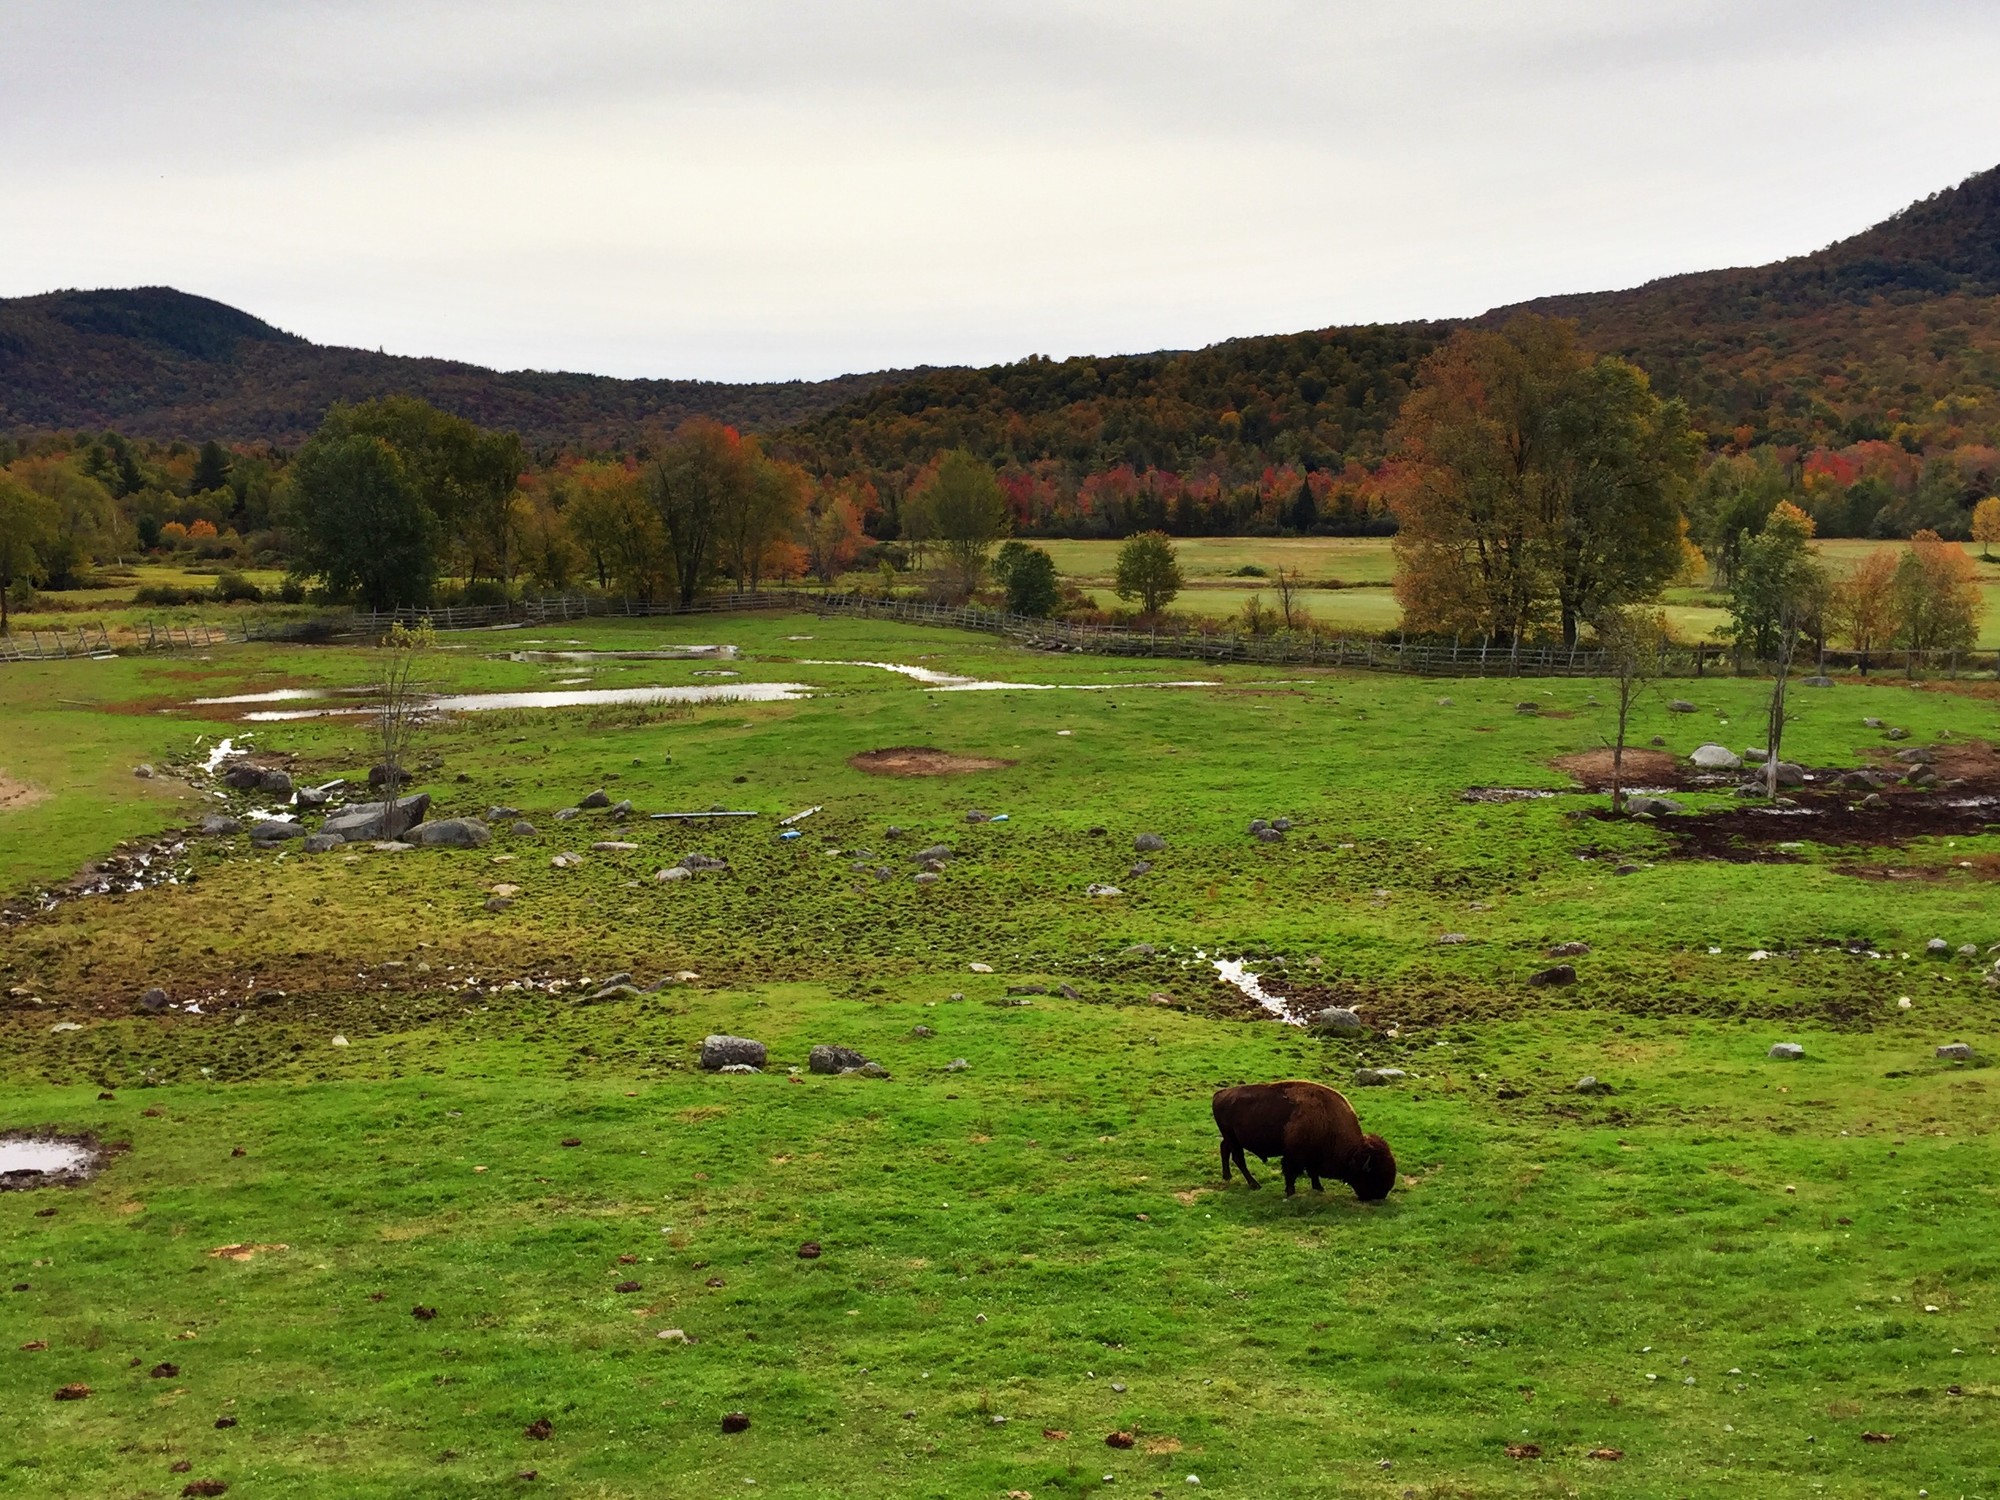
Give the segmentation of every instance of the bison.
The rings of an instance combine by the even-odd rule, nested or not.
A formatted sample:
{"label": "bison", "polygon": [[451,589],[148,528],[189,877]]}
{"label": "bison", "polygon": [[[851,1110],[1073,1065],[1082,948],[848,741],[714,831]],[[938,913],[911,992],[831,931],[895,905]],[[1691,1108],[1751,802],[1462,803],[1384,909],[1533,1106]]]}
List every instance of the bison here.
{"label": "bison", "polygon": [[1213,1096],[1212,1111],[1221,1136],[1222,1176],[1228,1182],[1232,1157],[1250,1188],[1259,1186],[1245,1162],[1246,1150],[1266,1161],[1279,1159],[1289,1197],[1294,1194],[1297,1177],[1305,1175],[1315,1190],[1322,1190],[1322,1175],[1347,1182],[1364,1202],[1384,1200],[1396,1182],[1397,1168],[1391,1149],[1380,1136],[1362,1133],[1354,1109],[1340,1092],[1311,1081],[1293,1080],[1221,1089]]}

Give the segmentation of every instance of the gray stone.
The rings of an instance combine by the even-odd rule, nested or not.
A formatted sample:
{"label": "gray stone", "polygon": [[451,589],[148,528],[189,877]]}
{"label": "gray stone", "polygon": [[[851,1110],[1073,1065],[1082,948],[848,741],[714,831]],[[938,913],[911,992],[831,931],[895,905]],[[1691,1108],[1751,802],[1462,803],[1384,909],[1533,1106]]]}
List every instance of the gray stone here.
{"label": "gray stone", "polygon": [[608,816],[613,819],[622,820],[629,818],[634,812],[633,803],[627,798],[614,804],[608,809]]}
{"label": "gray stone", "polygon": [[814,1074],[833,1075],[859,1068],[869,1060],[858,1050],[836,1044],[819,1044],[810,1049],[808,1061],[809,1070]]}
{"label": "gray stone", "polygon": [[1689,758],[1692,764],[1705,770],[1732,770],[1742,766],[1742,758],[1726,747],[1715,743],[1705,743],[1692,752]]}
{"label": "gray stone", "polygon": [[568,807],[557,810],[553,815],[554,821],[565,822],[575,819],[581,815],[581,810],[576,807]]}
{"label": "gray stone", "polygon": [[756,1074],[761,1072],[761,1068],[757,1066],[743,1063],[724,1064],[715,1071],[728,1074]]}
{"label": "gray stone", "polygon": [[1571,985],[1577,982],[1577,975],[1574,966],[1566,963],[1552,966],[1531,975],[1527,981],[1528,985],[1539,987],[1555,987]]}
{"label": "gray stone", "polygon": [[316,787],[297,786],[293,795],[294,805],[303,810],[320,810],[329,805],[335,792],[346,784],[341,779]]}
{"label": "gray stone", "polygon": [[216,813],[205,814],[199,829],[204,835],[225,836],[241,833],[243,825],[239,819]]}
{"label": "gray stone", "polygon": [[1881,718],[1867,717],[1862,720],[1863,726],[1870,729],[1879,730],[1884,727],[1884,722]]}
{"label": "gray stone", "polygon": [[1386,1086],[1406,1076],[1404,1070],[1393,1068],[1377,1068],[1364,1067],[1356,1069],[1353,1075],[1353,1082],[1356,1086],[1365,1087]]}
{"label": "gray stone", "polygon": [[149,764],[143,763],[134,767],[132,774],[138,779],[152,779],[155,774],[154,768]]}
{"label": "gray stone", "polygon": [[611,806],[612,801],[607,792],[600,788],[593,791],[580,800],[578,807],[585,809],[607,808]]}
{"label": "gray stone", "polygon": [[246,761],[233,761],[222,769],[221,778],[225,785],[237,790],[250,791],[261,789],[263,769]]}
{"label": "gray stone", "polygon": [[1664,737],[1656,735],[1652,737],[1649,743],[1655,747],[1664,747],[1667,743]]}
{"label": "gray stone", "polygon": [[1885,731],[1885,737],[1891,740],[1900,740],[1908,738],[1909,731],[1899,726],[1893,726]]}
{"label": "gray stone", "polygon": [[1292,819],[1281,817],[1271,821],[1271,828],[1282,834],[1289,831],[1292,826]]}
{"label": "gray stone", "polygon": [[727,871],[730,867],[726,858],[713,856],[699,852],[694,852],[687,855],[679,862],[681,867],[692,873]]}
{"label": "gray stone", "polygon": [[292,819],[264,819],[253,822],[250,827],[250,834],[253,841],[259,843],[275,843],[306,836],[308,831],[304,824]]}
{"label": "gray stone", "polygon": [[969,1069],[970,1065],[968,1061],[962,1057],[953,1059],[947,1066],[947,1071],[955,1072]]}
{"label": "gray stone", "polygon": [[1285,831],[1274,826],[1269,826],[1256,832],[1255,837],[1259,842],[1268,843],[1283,842],[1286,836]]}
{"label": "gray stone", "polygon": [[1969,942],[1959,945],[1956,951],[1959,957],[1970,958],[1977,958],[1979,954],[1979,949],[1977,945]]}
{"label": "gray stone", "polygon": [[1253,836],[1266,830],[1270,826],[1267,820],[1260,818],[1252,820],[1247,831]]}
{"label": "gray stone", "polygon": [[511,826],[510,832],[517,836],[534,836],[537,832],[536,826],[527,820],[517,820]]}
{"label": "gray stone", "polygon": [[592,843],[591,848],[593,852],[608,852],[612,853],[631,852],[638,850],[641,846],[636,843],[628,841],[608,840],[601,840]]}
{"label": "gray stone", "polygon": [[966,812],[965,821],[970,824],[982,824],[990,821],[990,815],[979,809],[971,809]]}
{"label": "gray stone", "polygon": [[337,835],[350,842],[398,837],[422,822],[430,806],[430,794],[418,793],[399,799],[394,803],[370,802],[351,805],[327,816],[320,831]]}
{"label": "gray stone", "polygon": [[1951,952],[1951,946],[1948,941],[1940,937],[1934,937],[1925,944],[1927,954],[1934,958],[1947,958]]}
{"label": "gray stone", "polygon": [[1683,809],[1682,805],[1669,798],[1647,795],[1626,798],[1626,811],[1631,814],[1657,817],[1680,813]]}
{"label": "gray stone", "polygon": [[1972,1047],[1964,1042],[1939,1045],[1935,1049],[1935,1057],[1940,1060],[1970,1061],[1974,1055]]}
{"label": "gray stone", "polygon": [[494,824],[519,819],[523,816],[522,810],[502,805],[493,805],[487,811],[485,819],[489,824]]}
{"label": "gray stone", "polygon": [[1130,945],[1123,950],[1124,955],[1142,958],[1150,958],[1156,956],[1157,950],[1153,944],[1141,942]]}
{"label": "gray stone", "polygon": [[1549,947],[1547,952],[1550,957],[1564,958],[1588,955],[1592,951],[1590,943],[1574,940],[1556,944]]}
{"label": "gray stone", "polygon": [[1098,883],[1091,883],[1086,888],[1086,895],[1101,898],[1114,898],[1124,895],[1122,889],[1110,884]]}
{"label": "gray stone", "polygon": [[489,897],[484,905],[485,911],[496,914],[502,913],[509,909],[513,903],[514,898],[495,895]]}
{"label": "gray stone", "polygon": [[1354,1010],[1344,1007],[1328,1007],[1318,1012],[1312,1019],[1312,1028],[1323,1033],[1338,1035],[1359,1035],[1367,1030],[1366,1025]]}
{"label": "gray stone", "polygon": [[1806,778],[1803,767],[1793,762],[1779,760],[1769,769],[1778,786],[1793,788],[1805,786]]}
{"label": "gray stone", "polygon": [[1676,699],[1670,701],[1667,706],[1669,712],[1681,714],[1693,713],[1698,711],[1696,705],[1683,699]]}
{"label": "gray stone", "polygon": [[1862,810],[1877,811],[1885,810],[1889,804],[1879,793],[1871,792],[1860,800],[1858,805]]}
{"label": "gray stone", "polygon": [[411,835],[411,841],[421,846],[435,847],[474,848],[483,847],[491,841],[491,830],[478,819],[463,818],[459,819],[445,819],[419,825]]}
{"label": "gray stone", "polygon": [[927,870],[918,872],[912,877],[915,884],[927,886],[939,883],[941,876],[934,871]]}
{"label": "gray stone", "polygon": [[1436,706],[1441,707],[1450,707],[1455,706],[1454,700],[1450,696],[1441,697],[1436,700]]}
{"label": "gray stone", "polygon": [[170,1002],[166,991],[159,987],[151,987],[144,991],[139,998],[137,1004],[142,1011],[156,1014],[165,1010]]}
{"label": "gray stone", "polygon": [[951,857],[952,851],[946,846],[942,844],[934,844],[911,857],[918,862],[941,862]]}
{"label": "gray stone", "polygon": [[1803,1046],[1795,1043],[1775,1043],[1767,1050],[1767,1057],[1774,1060],[1802,1060],[1805,1054]]}
{"label": "gray stone", "polygon": [[1768,752],[1764,749],[1756,747],[1748,747],[1742,753],[1743,760],[1749,765],[1763,765],[1768,759]]}
{"label": "gray stone", "polygon": [[293,778],[282,769],[266,769],[259,778],[258,790],[274,797],[285,798],[292,797],[294,790]]}
{"label": "gray stone", "polygon": [[1574,1092],[1589,1095],[1607,1095],[1613,1092],[1612,1086],[1598,1079],[1593,1075],[1584,1075],[1574,1086]]}
{"label": "gray stone", "polygon": [[1801,685],[1810,688],[1830,688],[1835,685],[1833,679],[1824,675],[1813,675],[1801,678]]}
{"label": "gray stone", "polygon": [[1900,763],[1915,765],[1931,763],[1934,759],[1933,753],[1924,747],[1912,747],[1897,752],[1893,758]]}
{"label": "gray stone", "polygon": [[899,826],[891,825],[884,830],[884,837],[893,840],[900,839],[906,836],[907,830]]}
{"label": "gray stone", "polygon": [[761,1068],[767,1060],[767,1050],[763,1043],[751,1039],[725,1034],[710,1034],[703,1041],[700,1053],[699,1065],[705,1070],[716,1071],[733,1065]]}
{"label": "gray stone", "polygon": [[320,832],[307,836],[302,846],[305,853],[312,854],[326,853],[343,846],[345,842],[339,835]]}
{"label": "gray stone", "polygon": [[1137,835],[1134,840],[1134,849],[1139,852],[1157,852],[1165,849],[1167,843],[1160,834],[1147,832]]}
{"label": "gray stone", "polygon": [[654,878],[656,882],[665,883],[685,880],[692,877],[692,872],[681,866],[676,865],[656,871]]}
{"label": "gray stone", "polygon": [[1530,700],[1519,701],[1515,706],[1515,712],[1522,714],[1539,714],[1541,707],[1540,703]]}
{"label": "gray stone", "polygon": [[934,1029],[924,1025],[918,1025],[912,1028],[912,1036],[920,1038],[929,1038],[935,1035]]}
{"label": "gray stone", "polygon": [[1455,932],[1447,932],[1439,936],[1434,940],[1437,945],[1458,945],[1466,943],[1471,940],[1468,934]]}
{"label": "gray stone", "polygon": [[1152,867],[1149,861],[1141,860],[1134,863],[1129,869],[1128,874],[1130,878],[1138,878],[1150,873]]}
{"label": "gray stone", "polygon": [[852,1071],[866,1077],[886,1079],[891,1076],[890,1071],[880,1063],[871,1060],[864,1063]]}
{"label": "gray stone", "polygon": [[607,983],[590,995],[584,1003],[591,1004],[603,1003],[620,999],[642,998],[646,992],[628,981]]}
{"label": "gray stone", "polygon": [[1064,983],[1057,986],[1057,993],[1068,1000],[1075,1001],[1081,1001],[1083,997],[1080,991],[1068,983]]}

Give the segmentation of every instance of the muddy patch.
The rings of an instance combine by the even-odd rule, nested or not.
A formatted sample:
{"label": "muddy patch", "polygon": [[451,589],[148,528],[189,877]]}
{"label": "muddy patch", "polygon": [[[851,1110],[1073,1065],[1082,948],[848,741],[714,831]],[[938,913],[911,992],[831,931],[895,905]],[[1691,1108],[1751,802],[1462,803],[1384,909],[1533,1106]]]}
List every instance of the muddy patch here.
{"label": "muddy patch", "polygon": [[[1733,782],[1734,778],[1706,777],[1665,750],[1629,747],[1624,751],[1622,785],[1629,790],[1643,784],[1661,787],[1686,787]],[[1557,757],[1549,763],[1553,768],[1573,777],[1590,791],[1609,791],[1612,780],[1612,751],[1602,748]]]}
{"label": "muddy patch", "polygon": [[[1977,836],[2000,831],[2000,795],[1964,795],[1884,791],[1885,808],[1863,809],[1846,794],[1795,791],[1792,807],[1758,804],[1706,813],[1679,814],[1658,820],[1657,830],[1674,843],[1676,856],[1742,863],[1794,863],[1798,854],[1782,846],[1807,842],[1831,848],[1902,848],[1914,840]],[[1608,809],[1592,809],[1588,816],[1609,819]]]}
{"label": "muddy patch", "polygon": [[108,1152],[92,1138],[39,1131],[13,1134],[0,1134],[0,1191],[77,1186],[89,1180],[102,1166]]}
{"label": "muddy patch", "polygon": [[51,795],[47,790],[16,779],[0,772],[0,813],[20,810],[46,800]]}
{"label": "muddy patch", "polygon": [[905,746],[871,750],[851,756],[848,763],[854,768],[869,774],[902,777],[926,777],[956,775],[1003,769],[1013,766],[1016,762],[1004,759],[960,755],[934,748]]}

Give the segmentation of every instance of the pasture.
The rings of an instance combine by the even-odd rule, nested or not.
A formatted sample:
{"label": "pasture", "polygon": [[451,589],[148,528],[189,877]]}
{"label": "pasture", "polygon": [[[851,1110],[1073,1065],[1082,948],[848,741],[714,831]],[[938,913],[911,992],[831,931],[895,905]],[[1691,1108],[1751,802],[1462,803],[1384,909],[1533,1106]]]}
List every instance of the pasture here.
{"label": "pasture", "polygon": [[[2000,1460],[2000,1316],[1990,1244],[2000,1224],[1994,1109],[2000,771],[1992,684],[1854,684],[1796,693],[1787,751],[1813,770],[1894,766],[1897,749],[1931,746],[1960,789],[1889,788],[1880,815],[1814,781],[1791,809],[1756,811],[1685,764],[1703,741],[1753,745],[1765,685],[1735,678],[1661,684],[1636,715],[1641,772],[1687,808],[1657,821],[1607,821],[1594,782],[1610,711],[1591,681],[1455,681],[1028,654],[986,637],[800,613],[450,633],[424,671],[440,693],[798,687],[787,702],[623,703],[452,713],[421,738],[415,779],[437,820],[511,808],[483,848],[271,847],[194,831],[205,812],[263,809],[201,768],[220,736],[305,784],[366,777],[368,717],[348,710],[382,669],[371,648],[261,646],[0,667],[0,895],[0,1129],[54,1129],[116,1147],[83,1186],[0,1193],[2,1495],[170,1495],[210,1478],[234,1496],[1054,1496],[1187,1493],[1267,1497],[1986,1493]],[[1208,1097],[1219,1086],[1288,1076],[1332,1084],[1395,1149],[1403,1178],[1386,1202],[1222,1184]],[[1216,970],[1238,961],[1294,1016],[1349,1005],[1366,1033],[1329,1036],[1279,1020]],[[988,767],[935,777],[873,774],[854,756],[914,745]],[[695,1065],[710,1032],[765,1042],[764,1072],[716,1075]],[[118,848],[151,861],[132,890],[77,895],[73,876]],[[806,1072],[815,1044],[856,1047],[889,1077]],[[699,644],[735,646],[730,659],[582,655]],[[598,788],[636,811],[555,817]],[[648,814],[720,807],[756,818],[670,823]],[[1574,985],[1530,984],[1571,943]],[[728,870],[656,880],[693,852]],[[883,664],[1011,687],[927,683]]]}

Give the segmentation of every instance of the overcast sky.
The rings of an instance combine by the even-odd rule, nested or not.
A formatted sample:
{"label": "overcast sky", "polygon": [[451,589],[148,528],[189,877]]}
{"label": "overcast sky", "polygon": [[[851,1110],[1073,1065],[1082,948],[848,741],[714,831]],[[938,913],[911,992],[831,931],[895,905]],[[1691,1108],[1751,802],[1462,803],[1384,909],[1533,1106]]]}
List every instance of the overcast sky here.
{"label": "overcast sky", "polygon": [[313,340],[520,367],[736,379],[1199,345],[1235,335],[1479,311],[1499,303],[1807,252],[2000,160],[2000,4],[1985,0],[1342,0],[1064,4],[1033,0],[0,0],[0,294],[164,283],[232,303]]}

